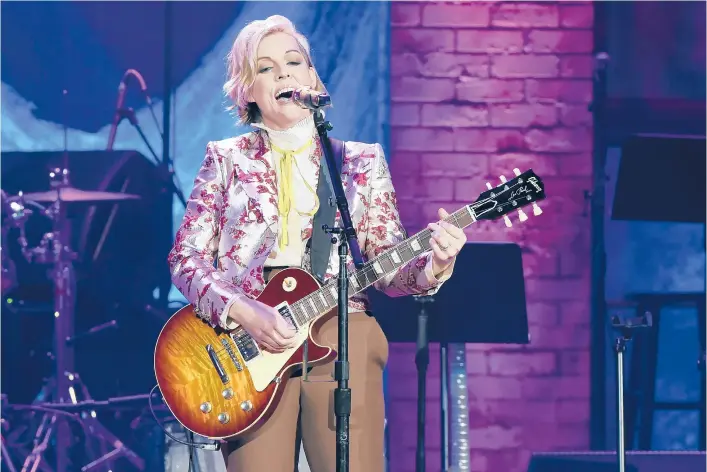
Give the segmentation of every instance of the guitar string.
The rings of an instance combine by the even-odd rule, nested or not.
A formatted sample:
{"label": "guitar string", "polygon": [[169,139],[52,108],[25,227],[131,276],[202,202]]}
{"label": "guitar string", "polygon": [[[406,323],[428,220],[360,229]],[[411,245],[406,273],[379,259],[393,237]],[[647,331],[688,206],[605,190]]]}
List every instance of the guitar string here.
{"label": "guitar string", "polygon": [[[417,241],[422,247],[421,253],[427,250],[427,246],[432,232],[428,227],[413,236],[387,249],[366,264],[360,269],[348,274],[349,279],[362,276],[365,283],[356,280],[362,287],[353,293],[359,293],[374,284],[385,276],[393,272],[392,270],[377,278],[373,265],[386,257],[390,258],[390,254],[397,249],[410,251],[413,256],[405,264],[414,258],[416,252],[410,247],[413,241]],[[323,286],[292,304],[292,309],[290,313],[300,327],[305,327],[314,319],[337,307],[328,303],[323,311],[318,307],[323,303],[316,297],[321,296],[327,301],[326,297],[321,294],[325,292],[324,288],[332,284],[338,280],[338,274],[333,277]],[[464,211],[469,209],[470,205],[466,205],[448,216],[444,221],[460,228],[459,218]],[[519,182],[513,183],[507,182],[507,187],[499,191],[494,197],[504,194],[521,183]],[[218,355],[225,354],[230,358],[230,354],[226,348],[215,350]],[[375,278],[374,282],[366,284],[368,282],[367,277],[372,271]],[[315,314],[311,314],[309,308],[304,308],[307,303],[316,309]],[[503,208],[513,204],[505,201],[497,206]],[[472,220],[469,225],[477,221],[476,215],[471,211]],[[301,314],[297,313],[297,307],[302,307]],[[249,339],[255,341],[248,332]],[[526,205],[532,202],[527,200]],[[236,344],[236,349],[240,352]]]}

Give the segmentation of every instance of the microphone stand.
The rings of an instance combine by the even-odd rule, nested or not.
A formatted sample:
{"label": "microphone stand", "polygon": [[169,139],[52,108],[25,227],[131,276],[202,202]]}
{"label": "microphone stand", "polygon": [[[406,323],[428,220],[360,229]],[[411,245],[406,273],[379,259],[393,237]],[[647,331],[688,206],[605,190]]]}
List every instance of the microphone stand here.
{"label": "microphone stand", "polygon": [[133,127],[135,127],[141,138],[154,158],[160,172],[160,176],[163,181],[167,183],[170,191],[174,193],[185,208],[186,208],[186,201],[184,195],[174,182],[174,172],[170,171],[167,159],[161,161],[152,147],[139,124],[135,112],[131,107],[126,109],[120,109],[117,111],[121,119],[126,117]]}
{"label": "microphone stand", "polygon": [[339,266],[338,285],[338,359],[335,363],[334,376],[337,383],[334,393],[334,405],[336,420],[336,472],[349,472],[349,437],[351,405],[351,390],[348,383],[349,379],[348,339],[348,275],[346,261],[349,247],[356,266],[363,266],[362,258],[355,231],[348,208],[348,204],[333,155],[332,145],[326,132],[332,129],[331,123],[325,121],[321,109],[314,109],[314,116],[315,124],[321,143],[336,201],[341,217],[342,226],[330,228],[325,224],[323,228],[325,232],[336,235],[332,237],[332,243],[338,243]]}

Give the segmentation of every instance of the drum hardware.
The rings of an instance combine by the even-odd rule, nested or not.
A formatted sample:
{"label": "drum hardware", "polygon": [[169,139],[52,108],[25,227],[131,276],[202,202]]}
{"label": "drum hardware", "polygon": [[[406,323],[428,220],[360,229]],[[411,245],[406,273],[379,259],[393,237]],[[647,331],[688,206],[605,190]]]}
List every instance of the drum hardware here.
{"label": "drum hardware", "polygon": [[[76,289],[74,262],[78,257],[70,246],[70,227],[67,215],[67,204],[128,201],[140,198],[136,196],[118,193],[85,191],[72,187],[69,182],[69,170],[65,167],[52,170],[49,174],[51,191],[25,194],[20,192],[18,197],[10,198],[7,204],[11,225],[19,230],[18,240],[23,257],[31,264],[45,264],[51,266],[50,273],[54,288],[53,314],[55,319],[53,359],[55,363],[55,373],[45,383],[35,401],[35,408],[51,399],[54,405],[76,403],[76,383],[80,382],[74,368],[74,341],[87,335],[116,325],[113,321],[93,328],[87,332],[74,336],[73,330]],[[77,469],[68,461],[71,433],[65,416],[54,409],[47,409],[35,434],[34,447],[25,460],[22,471],[35,470],[40,466],[51,437],[54,436],[56,464],[54,471],[61,472]],[[101,446],[101,457],[80,469],[86,471],[105,466],[105,471],[113,467],[113,461],[119,456],[125,456],[141,471],[144,467],[144,461],[140,458],[98,421],[94,414],[82,415],[81,420],[88,437],[110,444],[119,446],[107,453]],[[25,223],[36,212],[27,207],[34,207],[51,222],[51,231],[44,234],[37,247],[30,247],[25,236]],[[91,399],[87,389],[81,384],[84,397]],[[38,201],[50,203],[46,208]]]}

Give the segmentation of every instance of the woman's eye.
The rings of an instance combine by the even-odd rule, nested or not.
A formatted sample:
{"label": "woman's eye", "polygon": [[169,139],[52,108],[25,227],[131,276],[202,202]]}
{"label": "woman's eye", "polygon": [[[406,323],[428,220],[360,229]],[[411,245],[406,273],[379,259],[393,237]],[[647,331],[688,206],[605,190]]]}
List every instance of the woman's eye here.
{"label": "woman's eye", "polygon": [[296,66],[301,64],[301,62],[297,61],[291,61],[287,64],[291,65]]}
{"label": "woman's eye", "polygon": [[273,67],[266,66],[268,67],[262,67],[259,71],[259,73],[264,73],[270,70]]}

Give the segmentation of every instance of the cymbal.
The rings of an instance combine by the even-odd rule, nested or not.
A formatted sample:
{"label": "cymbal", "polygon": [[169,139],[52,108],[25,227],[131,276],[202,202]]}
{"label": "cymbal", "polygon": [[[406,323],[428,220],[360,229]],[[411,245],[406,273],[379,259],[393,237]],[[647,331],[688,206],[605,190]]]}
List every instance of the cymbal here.
{"label": "cymbal", "polygon": [[113,192],[95,191],[89,191],[71,187],[63,187],[56,190],[41,192],[27,193],[23,195],[25,199],[37,202],[54,202],[60,199],[65,202],[98,202],[132,200],[141,198],[137,195]]}

